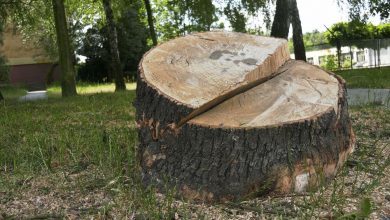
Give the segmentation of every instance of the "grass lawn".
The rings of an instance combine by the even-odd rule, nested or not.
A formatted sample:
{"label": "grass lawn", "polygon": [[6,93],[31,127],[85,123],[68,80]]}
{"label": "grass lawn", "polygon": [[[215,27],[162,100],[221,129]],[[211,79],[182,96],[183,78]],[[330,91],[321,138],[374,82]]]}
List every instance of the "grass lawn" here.
{"label": "grass lawn", "polygon": [[346,80],[348,89],[349,88],[385,88],[389,89],[390,87],[390,67],[384,67],[380,68],[362,69],[345,70],[339,71],[335,71],[335,73],[341,76]]}
{"label": "grass lawn", "polygon": [[17,99],[22,96],[26,94],[27,92],[27,90],[21,87],[3,86],[1,88],[0,86],[0,90],[4,98],[8,100],[13,100]]}
{"label": "grass lawn", "polygon": [[[106,93],[111,93],[115,91],[115,87],[114,83],[110,83],[98,84],[78,82],[76,90],[78,94],[83,95],[87,94]],[[1,86],[0,90],[6,100],[15,100],[22,96],[26,95],[27,91],[25,88],[21,87],[5,86]],[[59,83],[55,83],[47,88],[49,98],[61,98],[61,86]],[[136,83],[126,83],[127,90],[135,90],[136,86]]]}
{"label": "grass lawn", "polygon": [[[163,195],[155,192],[154,187],[142,188],[140,182],[140,178],[136,161],[137,133],[132,102],[135,96],[134,90],[116,93],[107,93],[89,94],[100,89],[85,86],[85,90],[78,90],[82,95],[64,99],[57,98],[26,103],[6,100],[0,104],[0,219],[25,218],[71,218],[166,219],[212,219],[287,218],[307,219],[320,217],[327,218],[363,216],[362,208],[371,213],[371,218],[377,218],[390,214],[390,145],[390,110],[380,106],[368,106],[354,107],[350,111],[357,138],[357,148],[335,180],[316,191],[301,195],[291,195],[284,197],[269,197],[221,205],[194,204],[190,201],[174,200],[174,191]],[[57,89],[52,89],[53,94],[58,94]]]}
{"label": "grass lawn", "polygon": [[[86,94],[103,93],[114,92],[115,90],[115,84],[113,83],[95,84],[79,82],[77,85],[77,93],[83,95],[81,94]],[[61,88],[60,84],[54,84],[47,89],[49,97],[60,97],[61,95]],[[126,83],[126,86],[127,90],[135,90],[137,84],[133,83]]]}

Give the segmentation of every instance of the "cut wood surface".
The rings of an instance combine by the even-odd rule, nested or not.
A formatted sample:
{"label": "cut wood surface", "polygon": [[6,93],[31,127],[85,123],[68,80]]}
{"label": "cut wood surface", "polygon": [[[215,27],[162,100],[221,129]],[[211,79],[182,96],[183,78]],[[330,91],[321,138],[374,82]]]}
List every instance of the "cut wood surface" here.
{"label": "cut wood surface", "polygon": [[259,85],[228,100],[207,112],[191,120],[190,123],[216,127],[257,127],[275,125],[294,122],[299,120],[308,119],[325,112],[330,109],[337,111],[339,88],[339,82],[335,77],[316,67],[302,62],[296,62],[290,61],[279,70],[279,74],[265,83]]}
{"label": "cut wood surface", "polygon": [[182,196],[204,201],[217,202],[239,199],[270,193],[302,192],[332,178],[354,148],[354,137],[348,113],[345,82],[337,76],[312,65],[299,61],[289,60],[286,40],[227,32],[198,33],[175,39],[154,48],[145,55],[139,66],[139,75],[137,83],[137,97],[135,102],[137,122],[139,129],[139,143],[138,154],[145,184],[155,183],[161,191],[168,186],[175,187]]}
{"label": "cut wood surface", "polygon": [[144,77],[151,85],[157,88],[160,92],[178,102],[186,105],[191,108],[197,108],[214,99],[228,92],[251,82],[268,76],[275,72],[289,57],[287,41],[275,38],[269,38],[250,35],[226,32],[207,32],[207,33],[188,35],[163,44],[151,50],[143,60],[142,65]]}

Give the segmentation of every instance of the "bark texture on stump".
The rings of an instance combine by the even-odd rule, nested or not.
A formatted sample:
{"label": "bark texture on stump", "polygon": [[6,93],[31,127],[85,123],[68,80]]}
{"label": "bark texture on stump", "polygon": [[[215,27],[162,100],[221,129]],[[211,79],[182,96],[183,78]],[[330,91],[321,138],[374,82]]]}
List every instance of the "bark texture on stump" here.
{"label": "bark texture on stump", "polygon": [[137,123],[139,127],[139,148],[138,153],[145,183],[156,183],[158,187],[175,186],[183,196],[204,201],[217,202],[239,199],[271,192],[280,193],[301,192],[317,185],[322,181],[332,178],[353,148],[354,138],[347,108],[345,83],[342,79],[317,67],[302,62],[289,60],[287,41],[278,39],[253,36],[244,34],[220,32],[208,32],[179,38],[158,46],[146,54],[140,64],[135,105],[137,109]]}

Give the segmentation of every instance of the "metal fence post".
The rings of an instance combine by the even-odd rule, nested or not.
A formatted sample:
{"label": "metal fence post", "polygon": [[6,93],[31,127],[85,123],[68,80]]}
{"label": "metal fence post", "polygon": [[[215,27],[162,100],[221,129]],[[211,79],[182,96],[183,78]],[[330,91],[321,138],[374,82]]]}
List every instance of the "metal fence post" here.
{"label": "metal fence post", "polygon": [[381,39],[378,39],[377,42],[378,56],[378,67],[379,69],[381,65],[380,52],[380,48],[381,50],[380,43]]}
{"label": "metal fence post", "polygon": [[341,68],[341,43],[339,39],[337,39],[337,52],[338,66],[339,71]]}
{"label": "metal fence post", "polygon": [[352,46],[350,43],[349,47],[350,51],[350,57],[351,55],[350,62],[350,69],[353,69],[353,57]]}

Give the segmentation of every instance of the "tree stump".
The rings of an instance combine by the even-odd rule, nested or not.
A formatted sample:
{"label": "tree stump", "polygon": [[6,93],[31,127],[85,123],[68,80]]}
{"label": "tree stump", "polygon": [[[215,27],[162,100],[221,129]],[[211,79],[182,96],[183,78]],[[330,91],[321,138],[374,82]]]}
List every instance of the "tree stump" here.
{"label": "tree stump", "polygon": [[194,34],[172,40],[156,47],[145,54],[139,66],[135,106],[137,110],[136,117],[139,135],[139,143],[138,156],[145,184],[155,183],[162,191],[167,186],[176,188],[181,195],[187,198],[212,202],[220,202],[245,198],[270,193],[279,193],[302,192],[332,178],[354,148],[354,137],[348,113],[345,82],[336,75],[304,62],[290,60],[287,41],[280,39],[227,32],[207,32]]}

